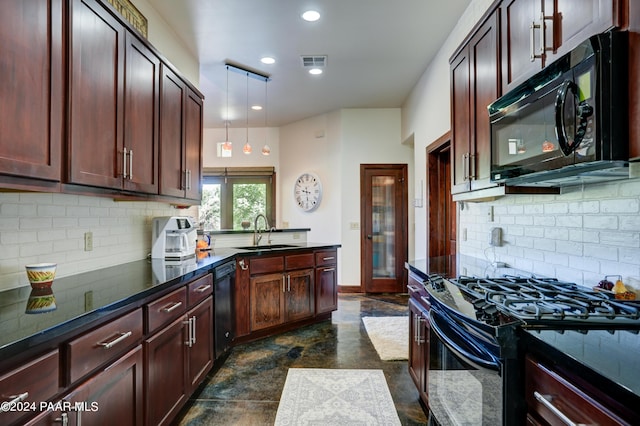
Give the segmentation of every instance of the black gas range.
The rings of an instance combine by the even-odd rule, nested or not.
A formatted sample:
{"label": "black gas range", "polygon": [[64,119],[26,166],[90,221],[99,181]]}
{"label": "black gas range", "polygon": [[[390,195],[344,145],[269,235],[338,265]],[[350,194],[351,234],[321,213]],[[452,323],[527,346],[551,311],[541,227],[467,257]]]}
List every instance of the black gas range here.
{"label": "black gas range", "polygon": [[[540,330],[564,333],[569,330],[584,333],[594,330],[622,330],[637,334],[640,330],[640,301],[615,300],[612,295],[583,288],[575,284],[554,279],[513,276],[492,278],[462,277],[447,279],[433,274],[425,284],[431,306],[429,317],[431,332],[428,380],[430,410],[440,424],[512,425],[522,423],[527,404],[517,395],[522,395],[523,379],[522,375],[523,349],[520,337],[523,331]],[[468,389],[461,396],[460,389]]]}

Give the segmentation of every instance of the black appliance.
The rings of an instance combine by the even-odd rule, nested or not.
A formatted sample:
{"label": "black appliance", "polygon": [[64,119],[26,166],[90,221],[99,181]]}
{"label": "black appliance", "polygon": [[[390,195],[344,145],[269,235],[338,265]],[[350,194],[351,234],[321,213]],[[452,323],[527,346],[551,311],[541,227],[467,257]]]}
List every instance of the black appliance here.
{"label": "black appliance", "polygon": [[425,285],[431,305],[430,318],[430,349],[427,377],[430,411],[440,425],[472,424],[477,425],[509,425],[522,424],[525,417],[526,407],[522,397],[522,350],[519,346],[519,329],[541,329],[558,331],[577,330],[582,333],[592,330],[640,330],[640,301],[616,300],[605,294],[580,288],[574,284],[552,279],[517,277],[488,278],[460,277],[455,280],[432,275]]}
{"label": "black appliance", "polygon": [[590,38],[528,80],[489,105],[491,136],[491,180],[518,186],[562,186],[600,182],[629,177],[628,162],[628,87],[627,32],[606,32]]}
{"label": "black appliance", "polygon": [[233,306],[233,295],[235,280],[235,261],[231,261],[219,266],[214,269],[214,340],[215,354],[216,360],[231,348],[232,340],[234,339]]}

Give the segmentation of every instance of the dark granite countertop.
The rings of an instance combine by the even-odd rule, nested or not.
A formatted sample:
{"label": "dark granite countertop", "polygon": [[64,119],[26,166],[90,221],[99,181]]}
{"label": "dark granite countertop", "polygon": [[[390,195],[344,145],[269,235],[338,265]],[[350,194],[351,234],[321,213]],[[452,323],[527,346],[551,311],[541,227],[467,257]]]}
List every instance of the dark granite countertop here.
{"label": "dark granite countertop", "polygon": [[194,258],[178,263],[172,263],[159,259],[146,259],[66,277],[55,279],[51,288],[55,298],[56,308],[52,311],[34,314],[26,312],[27,303],[32,291],[29,285],[0,292],[0,360],[6,360],[13,356],[46,344],[102,318],[108,317],[158,293],[211,271],[216,267],[241,255],[257,255],[283,253],[294,250],[307,249],[338,248],[338,244],[302,243],[279,249],[244,250],[229,248],[222,248],[202,253],[198,259]]}

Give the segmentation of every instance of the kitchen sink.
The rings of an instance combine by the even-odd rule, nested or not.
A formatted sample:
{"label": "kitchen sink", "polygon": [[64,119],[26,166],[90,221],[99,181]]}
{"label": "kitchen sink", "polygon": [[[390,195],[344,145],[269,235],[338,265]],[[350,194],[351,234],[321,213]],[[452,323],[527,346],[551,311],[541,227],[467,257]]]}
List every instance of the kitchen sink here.
{"label": "kitchen sink", "polygon": [[262,250],[269,250],[287,248],[299,248],[301,247],[296,245],[282,244],[275,244],[271,245],[263,245],[253,246],[235,247],[236,249],[249,250],[259,251]]}

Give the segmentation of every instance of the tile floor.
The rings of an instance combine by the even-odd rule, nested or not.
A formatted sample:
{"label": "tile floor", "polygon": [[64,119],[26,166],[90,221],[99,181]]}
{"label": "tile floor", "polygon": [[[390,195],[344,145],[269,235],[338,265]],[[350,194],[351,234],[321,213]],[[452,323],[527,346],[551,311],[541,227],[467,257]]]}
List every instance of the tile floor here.
{"label": "tile floor", "polygon": [[205,425],[272,425],[275,419],[280,397],[289,368],[345,368],[382,369],[384,373],[402,425],[427,425],[427,419],[419,401],[418,394],[408,373],[406,361],[381,361],[366,334],[361,316],[385,316],[408,315],[407,295],[389,295],[373,296],[341,294],[338,300],[338,310],[332,314],[332,320],[313,325],[234,348],[226,361],[216,372],[212,374],[192,397],[176,420],[177,424],[186,426]]}

